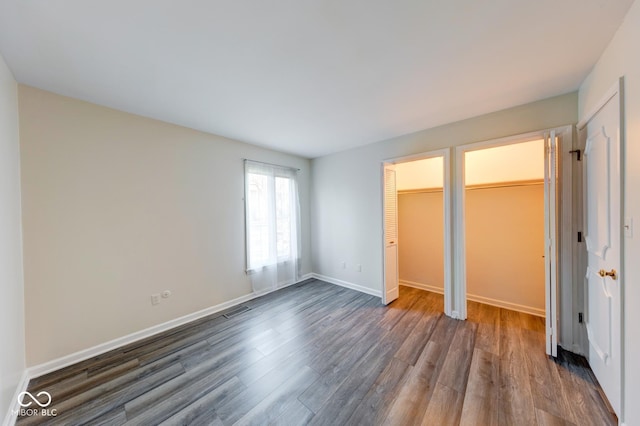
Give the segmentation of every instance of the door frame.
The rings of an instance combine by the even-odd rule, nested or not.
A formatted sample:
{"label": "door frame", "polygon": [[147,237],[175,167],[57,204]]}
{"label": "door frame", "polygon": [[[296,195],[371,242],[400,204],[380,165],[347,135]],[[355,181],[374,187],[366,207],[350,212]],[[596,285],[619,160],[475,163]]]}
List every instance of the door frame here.
{"label": "door frame", "polygon": [[[619,236],[620,270],[618,278],[620,289],[620,346],[611,350],[617,350],[620,355],[620,409],[619,418],[620,424],[624,423],[625,417],[625,358],[624,343],[626,330],[625,319],[625,297],[626,279],[625,256],[625,228],[630,225],[625,218],[626,206],[625,194],[626,190],[625,168],[626,145],[624,95],[624,77],[619,77],[615,83],[607,90],[602,98],[584,116],[577,125],[579,149],[584,150],[586,141],[586,127],[593,117],[614,97],[618,94],[619,110],[619,143],[620,193],[619,220],[620,225]],[[580,172],[579,180],[581,187],[576,189],[581,193],[578,207],[581,211],[578,215],[582,225],[586,225],[586,214],[584,190],[584,186],[589,172],[583,168]],[[588,264],[586,245],[582,246],[577,267],[578,272],[577,277],[585,277]],[[581,307],[584,313],[588,311],[586,277],[581,285]],[[584,338],[583,345],[584,354],[588,357],[588,351],[589,342],[587,337],[585,324],[579,324]]]}
{"label": "door frame", "polygon": [[[558,135],[562,135],[563,140],[557,153],[559,172],[558,184],[560,193],[560,202],[556,207],[560,223],[559,241],[560,245],[559,258],[557,263],[558,273],[560,279],[559,294],[549,295],[555,298],[558,309],[559,326],[557,327],[559,336],[558,342],[562,345],[561,338],[573,344],[572,322],[573,310],[573,289],[571,284],[572,262],[564,262],[560,259],[572,259],[572,236],[571,225],[572,217],[571,152],[573,144],[573,126],[569,125],[458,146],[455,155],[455,203],[454,218],[455,244],[454,287],[455,291],[454,310],[455,316],[460,319],[467,319],[466,243],[465,180],[465,153],[472,151],[520,143],[539,139],[543,139],[553,131]],[[558,296],[563,305],[557,304]]]}
{"label": "door frame", "polygon": [[384,165],[405,163],[409,162],[441,157],[443,158],[443,202],[444,262],[444,311],[445,315],[455,318],[453,292],[453,262],[452,239],[453,231],[452,227],[453,223],[452,219],[453,203],[451,190],[452,162],[451,148],[445,148],[426,152],[383,160],[381,164],[382,206],[382,240],[383,272],[382,293],[384,294],[386,287],[386,275],[385,230],[384,214],[385,210],[384,171]]}

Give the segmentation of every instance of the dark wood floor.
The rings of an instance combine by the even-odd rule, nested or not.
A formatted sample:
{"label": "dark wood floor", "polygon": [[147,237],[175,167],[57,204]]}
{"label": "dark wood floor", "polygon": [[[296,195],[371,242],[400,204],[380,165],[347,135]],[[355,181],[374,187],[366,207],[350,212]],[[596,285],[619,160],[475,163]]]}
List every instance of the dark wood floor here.
{"label": "dark wood floor", "polygon": [[[314,280],[245,303],[252,309],[227,319],[220,313],[31,381],[28,390],[33,393],[44,390],[51,393],[57,417],[48,420],[51,424],[222,425],[272,424],[293,425],[373,425],[378,424],[401,425],[612,425],[618,423],[601,397],[600,390],[584,359],[562,351],[556,361],[544,355],[544,323],[541,318],[470,302],[468,321],[456,321],[442,315],[443,296],[402,286],[400,299],[385,308],[378,298]],[[42,417],[20,417],[18,425],[44,423]]]}

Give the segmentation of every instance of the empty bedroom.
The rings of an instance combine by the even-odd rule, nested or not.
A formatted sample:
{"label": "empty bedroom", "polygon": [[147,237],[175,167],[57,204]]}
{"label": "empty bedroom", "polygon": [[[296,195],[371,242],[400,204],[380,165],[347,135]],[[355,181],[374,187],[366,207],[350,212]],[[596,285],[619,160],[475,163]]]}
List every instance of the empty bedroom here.
{"label": "empty bedroom", "polygon": [[[7,0],[0,2],[0,424],[5,425],[546,425],[639,425],[640,339],[632,326],[640,320],[633,303],[640,300],[640,244],[634,228],[640,214],[640,79],[640,0],[571,0],[527,2],[339,1],[294,2]],[[498,159],[480,161],[480,172],[472,171],[473,155],[503,149]],[[510,149],[530,143],[531,151]]]}

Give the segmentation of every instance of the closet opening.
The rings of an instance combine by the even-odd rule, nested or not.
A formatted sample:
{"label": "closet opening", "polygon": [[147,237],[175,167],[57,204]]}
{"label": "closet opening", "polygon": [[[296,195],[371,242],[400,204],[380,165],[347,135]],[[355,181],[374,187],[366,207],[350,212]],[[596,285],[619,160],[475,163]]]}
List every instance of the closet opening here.
{"label": "closet opening", "polygon": [[383,301],[386,305],[405,294],[410,296],[418,290],[429,291],[428,299],[432,301],[432,309],[451,316],[451,264],[451,203],[449,171],[450,167],[450,150],[441,150],[383,162],[384,210],[384,282]]}
{"label": "closet opening", "polygon": [[438,310],[444,312],[444,199],[443,176],[443,157],[425,159],[396,164],[396,179],[398,203],[398,251],[399,285],[428,291],[443,296],[434,299]]}
{"label": "closet opening", "polygon": [[[560,316],[565,317],[564,330],[571,324],[571,287],[566,285],[560,289],[560,279],[571,283],[571,265],[563,265],[559,258],[571,259],[571,187],[560,183],[570,181],[570,167],[563,167],[560,158],[570,157],[572,128],[566,127],[456,147],[455,254],[455,313],[459,319],[467,319],[468,312],[493,305],[495,309],[505,309],[522,313],[521,319],[545,333],[547,355],[556,356],[559,338]],[[562,314],[558,304],[560,292],[564,298]]]}
{"label": "closet opening", "polygon": [[[531,141],[465,152],[465,208],[466,294],[467,302],[476,302],[525,313],[540,317],[540,328],[544,328],[545,308],[545,183],[545,139]],[[477,304],[468,303],[468,310],[477,308]]]}

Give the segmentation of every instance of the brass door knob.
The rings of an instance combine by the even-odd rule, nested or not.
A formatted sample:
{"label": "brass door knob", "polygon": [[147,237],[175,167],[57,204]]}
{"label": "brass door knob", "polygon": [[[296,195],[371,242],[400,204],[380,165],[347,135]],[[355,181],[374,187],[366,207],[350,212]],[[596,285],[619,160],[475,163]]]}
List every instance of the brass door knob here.
{"label": "brass door knob", "polygon": [[617,273],[615,269],[612,269],[612,270],[608,272],[603,269],[602,268],[599,272],[599,275],[604,278],[604,277],[608,276],[612,278],[613,280],[617,280]]}

